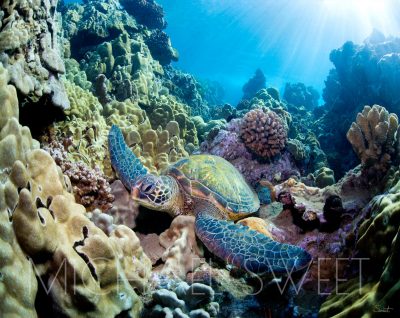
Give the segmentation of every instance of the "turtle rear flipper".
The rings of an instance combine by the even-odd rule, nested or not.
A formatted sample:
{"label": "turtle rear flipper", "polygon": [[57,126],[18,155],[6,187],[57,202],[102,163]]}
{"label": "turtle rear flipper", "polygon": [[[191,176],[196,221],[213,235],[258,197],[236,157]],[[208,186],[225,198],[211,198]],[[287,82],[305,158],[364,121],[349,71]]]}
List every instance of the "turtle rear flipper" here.
{"label": "turtle rear flipper", "polygon": [[140,161],[127,146],[124,140],[123,134],[118,126],[113,125],[109,133],[108,140],[108,144],[111,162],[119,177],[123,184],[130,190],[136,183],[139,177],[147,174],[147,170]]}
{"label": "turtle rear flipper", "polygon": [[299,247],[292,245],[279,243],[260,233],[240,224],[236,224],[231,221],[217,219],[207,213],[199,212],[196,217],[195,226],[197,235],[209,250],[217,256],[234,265],[254,273],[263,274],[261,273],[288,274],[303,269],[311,262],[311,256],[307,252]]}

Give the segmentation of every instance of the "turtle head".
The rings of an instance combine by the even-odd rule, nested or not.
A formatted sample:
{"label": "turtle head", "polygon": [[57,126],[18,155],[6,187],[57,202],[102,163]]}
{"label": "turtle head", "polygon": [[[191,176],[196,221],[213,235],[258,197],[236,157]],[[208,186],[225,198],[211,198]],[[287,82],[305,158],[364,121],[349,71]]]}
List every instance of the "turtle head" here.
{"label": "turtle head", "polygon": [[158,176],[147,174],[140,178],[132,189],[132,198],[141,205],[153,210],[169,212],[174,212],[178,206],[179,198],[179,188],[175,179],[169,176]]}

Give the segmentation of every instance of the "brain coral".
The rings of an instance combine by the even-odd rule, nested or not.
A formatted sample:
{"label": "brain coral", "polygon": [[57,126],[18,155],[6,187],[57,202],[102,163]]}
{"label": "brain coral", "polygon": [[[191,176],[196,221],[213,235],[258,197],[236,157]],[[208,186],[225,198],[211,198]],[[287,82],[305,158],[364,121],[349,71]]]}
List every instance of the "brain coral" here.
{"label": "brain coral", "polygon": [[399,145],[399,141],[398,137],[399,129],[398,118],[396,114],[388,112],[384,107],[374,105],[373,107],[365,106],[362,112],[357,115],[356,122],[353,122],[347,134],[347,138],[352,145],[354,150],[360,159],[364,169],[368,169],[372,168],[371,172],[386,172],[395,158]]}
{"label": "brain coral", "polygon": [[275,112],[260,108],[249,111],[244,117],[240,129],[240,134],[247,148],[254,152],[256,154],[264,158],[271,158],[280,153],[284,149],[287,138],[287,132],[279,116]]}

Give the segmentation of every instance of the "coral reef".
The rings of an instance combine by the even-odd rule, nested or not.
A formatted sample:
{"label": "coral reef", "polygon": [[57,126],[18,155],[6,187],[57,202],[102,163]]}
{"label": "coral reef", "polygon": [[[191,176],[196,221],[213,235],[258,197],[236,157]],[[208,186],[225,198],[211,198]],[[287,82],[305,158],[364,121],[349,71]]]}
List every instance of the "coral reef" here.
{"label": "coral reef", "polygon": [[[7,72],[0,65],[0,106],[0,110],[6,110],[2,117],[0,140],[1,183],[0,187],[1,205],[1,221],[0,234],[2,246],[1,283],[6,289],[2,288],[2,305],[0,309],[1,316],[29,315],[31,317],[51,315],[58,315],[95,317],[101,313],[110,316],[116,316],[123,312],[132,316],[138,315],[141,307],[141,301],[133,289],[143,290],[150,273],[150,260],[145,256],[133,231],[126,227],[119,226],[108,236],[91,222],[86,215],[85,208],[75,202],[69,178],[63,175],[60,169],[48,153],[39,149],[39,143],[31,138],[29,129],[18,124],[18,111],[9,109],[18,106],[15,88],[7,84],[8,78]],[[42,305],[35,308],[35,300]]]}
{"label": "coral reef", "polygon": [[163,29],[168,25],[164,19],[164,12],[162,7],[153,0],[121,0],[120,3],[128,13],[134,16],[138,23],[142,24],[151,29]]}
{"label": "coral reef", "polygon": [[170,66],[164,66],[164,70],[165,74],[163,78],[163,84],[169,91],[173,95],[181,102],[190,106],[190,113],[195,116],[198,115],[207,121],[211,116],[209,106],[210,99],[213,103],[219,98],[214,96],[212,92],[210,92],[210,88],[206,89],[202,85],[193,75],[177,70]]}
{"label": "coral reef", "polygon": [[[186,150],[192,151],[195,147],[190,141],[197,143],[196,129],[192,121],[185,113],[182,105],[176,102],[172,108],[168,105],[169,99],[153,111],[149,109],[147,113],[135,103],[128,101],[123,102],[113,101],[103,107],[92,94],[67,81],[65,83],[71,105],[70,109],[66,112],[67,120],[59,122],[54,125],[54,132],[48,139],[55,140],[63,144],[67,143],[67,159],[73,162],[84,161],[86,165],[94,169],[97,165],[107,177],[112,178],[114,175],[111,168],[106,145],[108,131],[112,124],[116,124],[121,127],[126,137],[127,142],[134,152],[152,172],[162,171],[171,163],[189,154]],[[162,112],[168,111],[168,107],[170,111],[167,118]],[[157,129],[152,129],[152,124]],[[150,121],[148,115],[152,118]]]}
{"label": "coral reef", "polygon": [[166,249],[166,250],[162,258],[165,264],[162,269],[161,273],[168,275],[172,275],[178,278],[184,279],[187,273],[192,271],[200,265],[200,260],[203,256],[203,252],[202,249],[198,243],[196,238],[194,225],[195,219],[193,216],[179,216],[174,219],[169,229],[164,232],[160,235],[160,245]]}
{"label": "coral reef", "polygon": [[181,282],[168,289],[164,288],[156,290],[152,295],[152,301],[147,304],[148,315],[152,317],[167,317],[198,318],[217,317],[219,310],[219,304],[214,301],[214,290],[209,286],[199,283],[194,283],[190,285],[185,282]]}
{"label": "coral reef", "polygon": [[245,115],[241,124],[240,131],[240,135],[248,149],[263,158],[271,158],[280,153],[285,146],[287,137],[287,132],[281,120],[276,113],[263,109],[255,109]]}
{"label": "coral reef", "polygon": [[34,103],[45,100],[49,100],[51,105],[63,108],[69,107],[64,88],[59,76],[65,72],[64,62],[61,57],[58,33],[59,29],[58,22],[59,14],[56,10],[58,0],[44,1],[24,1],[2,1],[0,8],[2,13],[0,17],[1,21],[0,42],[0,60],[9,73],[10,81],[25,98]]}
{"label": "coral reef", "polygon": [[[367,258],[359,276],[339,286],[340,294],[333,294],[323,303],[319,313],[320,317],[349,317],[367,315],[371,317],[380,317],[383,310],[388,309],[388,313],[392,316],[399,315],[398,300],[400,290],[398,285],[399,277],[398,271],[399,259],[400,230],[398,200],[399,183],[397,184],[385,195],[376,196],[358,217],[355,223],[355,231],[360,223],[362,223],[358,230],[358,239],[356,245],[361,257]],[[367,266],[368,262],[373,262],[373,266]]]}
{"label": "coral reef", "polygon": [[300,173],[294,161],[288,152],[284,152],[281,156],[270,163],[266,162],[261,162],[247,149],[240,136],[240,131],[241,123],[240,119],[235,119],[228,123],[225,129],[221,129],[216,132],[215,136],[210,136],[206,141],[201,144],[201,152],[212,154],[222,157],[232,163],[243,175],[247,181],[254,186],[262,179],[275,183],[285,180],[291,177],[300,178]]}
{"label": "coral reef", "polygon": [[178,61],[179,55],[176,49],[172,48],[171,42],[169,36],[165,32],[160,30],[156,30],[151,33],[149,37],[145,39],[145,41],[150,51],[153,58],[160,62],[161,65],[167,65],[174,61]]}
{"label": "coral reef", "polygon": [[34,307],[37,290],[37,283],[34,271],[29,260],[28,261],[18,242],[13,228],[12,219],[12,215],[18,195],[10,179],[10,174],[15,161],[20,160],[25,161],[28,152],[39,147],[38,143],[32,139],[28,128],[22,127],[18,124],[18,103],[16,90],[14,86],[8,84],[9,79],[8,74],[0,62],[0,183],[0,294],[0,315],[6,317],[15,317],[19,316],[38,317]]}
{"label": "coral reef", "polygon": [[243,99],[250,99],[254,97],[258,91],[266,87],[266,79],[264,74],[261,69],[257,69],[253,77],[249,79],[247,83],[244,85],[242,89],[243,93]]}
{"label": "coral reef", "polygon": [[304,83],[286,83],[284,92],[283,97],[286,102],[295,106],[298,107],[304,106],[307,109],[312,109],[317,108],[320,96],[317,90],[310,86],[307,87]]}
{"label": "coral reef", "polygon": [[399,147],[399,141],[400,129],[397,114],[390,113],[383,107],[375,105],[373,107],[365,106],[362,112],[357,115],[356,122],[353,122],[347,134],[347,137],[357,155],[361,161],[362,167],[371,180],[376,180],[381,178],[387,171],[398,155]]}
{"label": "coral reef", "polygon": [[53,141],[43,148],[52,156],[52,157],[65,175],[69,177],[77,203],[82,204],[89,211],[99,208],[104,211],[110,209],[114,200],[114,196],[112,195],[110,186],[106,178],[97,166],[93,170],[81,162],[72,162],[67,159],[67,153],[64,146],[58,142]]}
{"label": "coral reef", "polygon": [[346,171],[355,166],[357,158],[346,150],[349,145],[346,139],[346,133],[353,120],[365,105],[372,105],[376,104],[385,106],[389,112],[399,113],[400,106],[399,90],[393,87],[400,79],[399,65],[400,43],[400,38],[386,38],[382,35],[366,39],[364,43],[359,45],[347,41],[342,47],[331,52],[330,59],[335,67],[330,72],[326,80],[323,95],[327,112],[320,120],[318,136],[323,149],[328,155],[330,167],[334,170],[337,177],[341,177]]}

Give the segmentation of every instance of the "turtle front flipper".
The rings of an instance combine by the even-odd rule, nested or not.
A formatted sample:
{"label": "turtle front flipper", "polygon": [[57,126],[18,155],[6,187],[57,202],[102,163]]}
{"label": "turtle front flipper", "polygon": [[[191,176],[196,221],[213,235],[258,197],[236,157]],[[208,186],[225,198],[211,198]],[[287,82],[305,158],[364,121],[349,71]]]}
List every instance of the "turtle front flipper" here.
{"label": "turtle front flipper", "polygon": [[123,134],[118,126],[113,125],[110,130],[108,138],[108,144],[110,156],[111,161],[112,165],[118,174],[120,179],[127,188],[130,189],[135,185],[139,177],[147,174],[147,170],[140,161],[127,146],[124,140]]}
{"label": "turtle front flipper", "polygon": [[251,272],[260,274],[270,272],[276,274],[288,274],[304,268],[311,262],[311,256],[305,250],[293,245],[279,243],[264,235],[240,224],[236,224],[231,221],[223,220],[215,218],[206,212],[199,212],[196,216],[195,226],[197,235],[210,251],[227,262]]}

